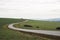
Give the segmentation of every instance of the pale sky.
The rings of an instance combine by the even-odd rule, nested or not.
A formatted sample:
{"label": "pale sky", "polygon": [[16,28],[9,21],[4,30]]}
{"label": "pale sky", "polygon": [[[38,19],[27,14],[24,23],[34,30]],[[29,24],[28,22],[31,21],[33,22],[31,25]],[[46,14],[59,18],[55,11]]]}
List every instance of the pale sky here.
{"label": "pale sky", "polygon": [[60,18],[60,0],[0,0],[0,17],[14,18],[22,18],[35,19],[42,19],[55,18]]}

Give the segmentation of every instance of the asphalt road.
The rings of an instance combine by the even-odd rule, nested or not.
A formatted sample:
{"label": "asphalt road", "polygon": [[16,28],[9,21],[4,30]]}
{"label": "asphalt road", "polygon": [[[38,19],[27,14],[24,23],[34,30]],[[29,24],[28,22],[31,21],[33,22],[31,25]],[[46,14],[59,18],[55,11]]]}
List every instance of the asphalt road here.
{"label": "asphalt road", "polygon": [[[8,27],[10,29],[16,30],[19,31],[27,32],[31,33],[42,34],[49,35],[56,36],[60,37],[60,31],[56,31],[44,30],[34,30],[26,29],[16,28],[12,25],[17,24],[19,23],[11,23],[13,24],[9,24]],[[26,22],[25,20],[24,22]]]}
{"label": "asphalt road", "polygon": [[29,32],[40,33],[49,35],[53,35],[60,36],[60,31],[56,31],[44,30],[32,30],[26,29],[16,28],[12,25],[17,24],[19,23],[12,23],[14,24],[9,24],[8,27],[9,28],[14,30],[23,31]]}

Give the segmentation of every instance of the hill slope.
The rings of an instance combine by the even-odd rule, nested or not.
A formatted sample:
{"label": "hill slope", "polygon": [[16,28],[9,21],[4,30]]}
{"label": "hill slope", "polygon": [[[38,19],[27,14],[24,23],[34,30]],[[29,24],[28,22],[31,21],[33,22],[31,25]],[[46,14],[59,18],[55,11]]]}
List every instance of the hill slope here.
{"label": "hill slope", "polygon": [[47,39],[45,38],[46,39],[38,37],[30,35],[16,31],[8,29],[7,25],[8,27],[8,24],[17,22],[21,22],[22,20],[21,19],[17,19],[5,18],[0,18],[0,40],[48,40],[48,37]]}
{"label": "hill slope", "polygon": [[56,18],[52,19],[48,19],[45,21],[59,21],[60,23],[60,18]]}

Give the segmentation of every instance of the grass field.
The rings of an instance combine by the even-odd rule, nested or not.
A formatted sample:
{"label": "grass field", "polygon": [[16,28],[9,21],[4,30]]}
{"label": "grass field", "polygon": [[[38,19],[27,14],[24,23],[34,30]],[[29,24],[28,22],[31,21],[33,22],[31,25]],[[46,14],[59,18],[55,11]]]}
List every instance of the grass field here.
{"label": "grass field", "polygon": [[[56,30],[57,27],[60,27],[60,22],[47,21],[43,21],[35,20],[28,20],[30,21],[26,22],[14,25],[16,26],[16,27],[28,29],[34,29],[47,30]],[[24,25],[31,25],[33,27],[24,27]]]}
{"label": "grass field", "polygon": [[42,38],[37,36],[29,35],[30,34],[21,33],[21,32],[8,29],[8,26],[7,28],[8,24],[18,22],[24,21],[20,19],[15,19],[7,18],[9,19],[5,18],[0,18],[0,40],[51,40],[47,38]]}

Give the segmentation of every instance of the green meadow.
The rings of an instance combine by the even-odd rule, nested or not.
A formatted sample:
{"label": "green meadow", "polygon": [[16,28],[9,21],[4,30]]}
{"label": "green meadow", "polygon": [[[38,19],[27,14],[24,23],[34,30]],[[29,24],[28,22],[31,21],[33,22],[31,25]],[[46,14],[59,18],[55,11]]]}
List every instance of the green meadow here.
{"label": "green meadow", "polygon": [[[17,27],[27,29],[32,29],[45,30],[56,30],[57,27],[60,27],[60,22],[48,21],[36,20],[28,20],[30,21],[20,23],[15,25]],[[24,25],[31,25],[33,27],[24,27]]]}
{"label": "green meadow", "polygon": [[[23,32],[16,31],[9,29],[8,28],[8,24],[17,22],[21,22],[25,20],[20,19],[16,19],[8,18],[0,18],[0,40],[50,40],[50,39],[37,36],[33,35],[35,36],[29,34],[21,33]],[[35,26],[33,25],[37,23],[34,23],[35,21],[32,22],[33,21],[28,21],[30,22],[26,22],[30,24],[31,22],[33,26]],[[38,22],[36,21],[38,23],[35,27],[41,22]],[[21,26],[22,26],[22,25],[21,24]],[[43,28],[43,27],[42,26],[42,28]]]}

